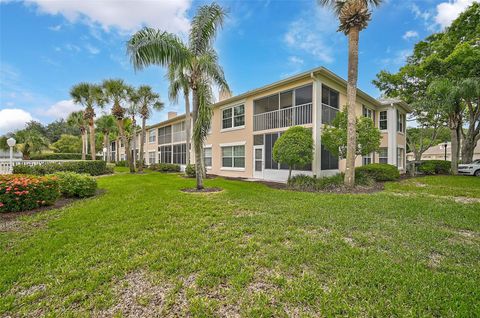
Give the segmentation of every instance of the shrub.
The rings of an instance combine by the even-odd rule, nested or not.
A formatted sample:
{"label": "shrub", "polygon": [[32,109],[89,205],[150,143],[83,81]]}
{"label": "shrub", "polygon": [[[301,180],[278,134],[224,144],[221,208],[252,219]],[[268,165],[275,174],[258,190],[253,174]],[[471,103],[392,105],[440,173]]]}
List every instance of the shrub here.
{"label": "shrub", "polygon": [[176,164],[163,163],[159,163],[158,165],[158,169],[157,170],[161,172],[180,172],[180,165]]}
{"label": "shrub", "polygon": [[196,168],[194,164],[188,164],[185,169],[185,173],[187,177],[194,178],[196,177]]}
{"label": "shrub", "polygon": [[338,174],[328,177],[324,177],[316,179],[316,184],[317,190],[331,190],[342,187],[344,183],[344,175],[342,174]]}
{"label": "shrub", "polygon": [[[31,160],[81,160],[81,153],[42,153],[38,154],[32,154],[30,157]],[[102,156],[97,156],[97,160],[102,160]],[[86,160],[90,160],[90,156],[87,156]]]}
{"label": "shrub", "polygon": [[29,166],[21,165],[14,166],[13,172],[20,174],[28,174],[41,175],[52,174],[56,172],[63,171],[67,171],[79,173],[86,173],[95,176],[105,174],[109,172],[106,165],[106,162],[97,160],[98,161],[71,161],[65,162],[45,163],[38,165],[27,167]]}
{"label": "shrub", "polygon": [[115,164],[111,163],[107,163],[106,166],[106,174],[113,174],[114,172],[114,170]]}
{"label": "shrub", "polygon": [[427,175],[440,174],[450,174],[451,170],[451,163],[450,161],[438,160],[423,160],[425,161],[421,161],[420,165],[418,167],[418,171],[422,173]]}
{"label": "shrub", "polygon": [[310,192],[318,191],[333,190],[338,188],[342,188],[344,183],[343,181],[344,177],[343,173],[327,177],[317,178],[305,175],[300,175],[292,176],[288,182],[288,187],[292,189],[303,191],[312,191]]}
{"label": "shrub", "polygon": [[121,160],[116,162],[115,161],[115,166],[120,167],[128,167],[128,164],[126,160]]}
{"label": "shrub", "polygon": [[38,176],[14,175],[4,175],[0,176],[0,212],[14,212],[30,210],[43,206],[54,204],[60,195],[59,188],[59,184],[57,178],[52,176]]}
{"label": "shrub", "polygon": [[400,175],[398,170],[395,166],[387,164],[373,163],[375,164],[370,164],[363,166],[355,168],[356,178],[364,178],[369,177],[378,182],[381,181],[393,181],[399,179]]}
{"label": "shrub", "polygon": [[80,198],[89,197],[95,195],[97,187],[97,183],[94,178],[87,174],[79,174],[72,172],[58,172],[53,175],[58,179],[58,182],[61,194],[66,197],[76,197]]}

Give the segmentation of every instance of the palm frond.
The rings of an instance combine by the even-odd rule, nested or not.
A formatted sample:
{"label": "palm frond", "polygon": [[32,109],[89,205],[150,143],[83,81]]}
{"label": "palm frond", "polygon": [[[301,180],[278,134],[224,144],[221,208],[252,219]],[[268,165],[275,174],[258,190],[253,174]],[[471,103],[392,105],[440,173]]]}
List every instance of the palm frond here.
{"label": "palm frond", "polygon": [[127,43],[127,52],[135,69],[137,70],[142,69],[150,65],[157,65],[166,66],[170,64],[182,65],[187,63],[190,56],[188,49],[176,35],[163,31],[158,30],[151,28],[145,28],[135,33]]}
{"label": "palm frond", "polygon": [[216,53],[213,49],[209,49],[207,52],[199,57],[197,61],[197,67],[200,71],[200,72],[204,77],[220,87],[220,89],[226,92],[230,92],[229,86],[225,78],[224,72],[222,68],[218,62],[218,57]]}
{"label": "palm frond", "polygon": [[210,86],[208,82],[203,81],[199,84],[197,89],[198,99],[198,109],[197,118],[194,124],[193,135],[193,139],[195,147],[195,151],[202,151],[203,144],[208,134],[211,124],[211,120],[213,112],[212,108],[213,100],[213,95]]}
{"label": "palm frond", "polygon": [[211,45],[218,31],[222,26],[227,12],[217,3],[214,2],[209,5],[204,5],[199,8],[196,15],[192,20],[189,38],[189,46],[194,55],[199,55],[204,53]]}

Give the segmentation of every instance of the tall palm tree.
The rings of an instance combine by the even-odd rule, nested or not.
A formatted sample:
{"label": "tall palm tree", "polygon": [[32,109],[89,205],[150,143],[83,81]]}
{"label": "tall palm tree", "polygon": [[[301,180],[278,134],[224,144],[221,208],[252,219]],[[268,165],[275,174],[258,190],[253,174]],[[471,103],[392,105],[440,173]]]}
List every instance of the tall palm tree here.
{"label": "tall palm tree", "polygon": [[22,153],[23,159],[27,160],[31,158],[30,157],[31,153],[38,153],[48,146],[48,141],[39,131],[32,129],[26,129],[15,132],[15,136],[19,143],[17,147]]}
{"label": "tall palm tree", "polygon": [[87,124],[84,118],[84,116],[83,111],[78,111],[70,113],[67,119],[67,123],[72,127],[79,129],[81,135],[82,145],[82,160],[86,160],[86,153],[87,143],[86,128]]}
{"label": "tall palm tree", "polygon": [[[208,106],[199,104],[209,101],[206,97],[209,93],[209,85],[214,83],[225,91],[230,91],[223,72],[218,62],[218,56],[212,46],[215,36],[222,25],[226,14],[223,8],[215,3],[201,6],[192,20],[188,43],[184,43],[176,36],[167,32],[150,28],[145,28],[134,34],[128,43],[127,49],[135,69],[142,69],[151,65],[171,66],[180,69],[188,79],[189,87],[192,93],[192,118],[195,128],[200,114],[200,110]],[[197,182],[197,189],[203,189],[203,174],[204,168],[202,164],[203,141],[200,135],[194,135],[193,141],[194,145]]]}
{"label": "tall palm tree", "polygon": [[169,98],[172,102],[176,103],[178,100],[178,96],[182,91],[183,95],[185,104],[185,113],[186,117],[185,121],[186,139],[186,163],[190,165],[190,154],[191,132],[191,121],[190,106],[190,102],[189,93],[190,95],[189,79],[187,75],[181,67],[175,67],[172,63],[168,69],[168,79],[170,84],[169,87]]}
{"label": "tall palm tree", "polygon": [[[139,100],[139,96],[137,91],[134,87],[129,87],[127,91],[127,101],[126,114],[130,117],[132,126],[131,145],[133,149],[131,158],[130,167],[130,172],[135,172],[137,159],[136,155],[137,143],[137,131],[136,116],[138,115],[140,108]],[[133,171],[132,169],[133,166]]]}
{"label": "tall palm tree", "polygon": [[340,22],[338,31],[342,32],[348,36],[348,66],[347,99],[348,124],[347,133],[347,151],[345,177],[344,181],[346,186],[353,187],[355,183],[355,179],[356,119],[355,109],[358,73],[358,55],[359,35],[360,31],[366,28],[371,18],[371,14],[370,7],[375,7],[381,4],[383,0],[317,0],[321,6],[332,6]]}
{"label": "tall palm tree", "polygon": [[103,139],[104,147],[106,150],[106,160],[107,162],[111,162],[111,157],[110,136],[111,134],[117,131],[115,117],[111,115],[104,115],[102,116],[96,120],[97,129],[101,131],[103,135]]}
{"label": "tall palm tree", "polygon": [[140,108],[139,113],[141,117],[142,121],[141,125],[142,129],[140,140],[140,148],[139,161],[138,172],[141,173],[143,172],[144,158],[144,148],[146,132],[146,121],[150,116],[153,110],[159,111],[163,109],[164,105],[160,100],[160,95],[154,92],[151,87],[146,85],[143,85],[138,88],[137,93],[138,95]]}
{"label": "tall palm tree", "polygon": [[128,164],[130,168],[130,172],[134,171],[134,167],[130,164],[131,160],[130,146],[125,133],[125,115],[126,109],[121,105],[126,104],[129,87],[125,84],[123,80],[119,79],[110,79],[104,81],[102,85],[103,86],[106,99],[107,102],[112,103],[112,107],[111,112],[117,121],[117,125],[120,137],[124,145]]}
{"label": "tall palm tree", "polygon": [[90,146],[91,160],[96,160],[96,152],[95,129],[95,124],[94,120],[95,116],[95,112],[94,110],[95,106],[103,107],[104,103],[104,98],[102,89],[100,86],[83,82],[76,85],[71,88],[70,94],[73,99],[75,103],[83,105],[85,109],[83,113],[85,119],[89,127],[90,139]]}

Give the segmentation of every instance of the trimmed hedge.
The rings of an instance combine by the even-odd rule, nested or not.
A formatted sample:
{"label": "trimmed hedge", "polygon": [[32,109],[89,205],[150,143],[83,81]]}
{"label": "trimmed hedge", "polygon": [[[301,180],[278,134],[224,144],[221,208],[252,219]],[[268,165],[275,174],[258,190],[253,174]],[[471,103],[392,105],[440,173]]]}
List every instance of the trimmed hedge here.
{"label": "trimmed hedge", "polygon": [[[79,160],[83,159],[81,153],[43,153],[39,154],[33,154],[30,156],[30,160]],[[97,160],[102,160],[102,156],[96,156]],[[86,155],[86,159],[90,161],[90,155]]]}
{"label": "trimmed hedge", "polygon": [[128,164],[126,160],[118,160],[120,161],[116,161],[115,164],[116,167],[128,167]]}
{"label": "trimmed hedge", "polygon": [[[300,175],[292,176],[288,182],[288,187],[295,190],[312,192],[319,191],[329,191],[342,188],[344,185],[344,174],[340,173],[333,176],[327,177],[317,178],[310,176],[304,175]],[[356,179],[356,185],[373,185],[374,182],[373,179],[367,176],[363,176],[360,178]]]}
{"label": "trimmed hedge", "polygon": [[422,173],[426,175],[443,174],[450,174],[451,172],[451,162],[449,161],[437,160],[423,160],[418,167],[417,170]]}
{"label": "trimmed hedge", "polygon": [[18,165],[14,166],[13,171],[14,174],[24,174],[41,175],[52,174],[56,172],[62,171],[66,171],[75,172],[80,174],[85,173],[90,175],[95,176],[106,174],[110,171],[107,167],[105,161],[95,160],[97,161],[71,161],[67,162],[47,163],[42,164],[33,166],[22,165]]}
{"label": "trimmed hedge", "polygon": [[149,166],[150,169],[154,171],[165,172],[180,172],[180,165],[176,164],[163,163],[159,163],[157,164],[153,164]]}
{"label": "trimmed hedge", "polygon": [[387,164],[373,163],[375,164],[370,164],[362,166],[355,168],[356,178],[360,179],[368,177],[373,179],[373,180],[378,182],[385,181],[391,181],[398,180],[400,176],[399,170],[395,166]]}
{"label": "trimmed hedge", "polygon": [[185,169],[185,173],[187,177],[191,178],[195,178],[196,176],[196,166],[193,164],[188,164]]}
{"label": "trimmed hedge", "polygon": [[40,207],[54,204],[60,195],[58,179],[53,176],[33,176],[17,175],[13,175],[0,175],[0,212],[16,212],[34,209]]}
{"label": "trimmed hedge", "polygon": [[94,178],[87,174],[79,174],[72,172],[58,172],[53,175],[58,179],[58,182],[61,194],[65,197],[76,197],[80,198],[89,197],[95,195],[97,188],[97,182]]}

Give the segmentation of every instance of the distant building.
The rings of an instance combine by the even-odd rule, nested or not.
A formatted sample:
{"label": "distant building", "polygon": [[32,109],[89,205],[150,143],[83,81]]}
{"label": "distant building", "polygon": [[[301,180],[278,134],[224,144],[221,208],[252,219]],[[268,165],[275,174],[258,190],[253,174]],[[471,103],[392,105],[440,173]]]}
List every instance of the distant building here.
{"label": "distant building", "polygon": [[[426,150],[422,155],[421,160],[445,160],[445,143],[441,143],[431,147]],[[477,145],[474,150],[473,160],[480,159],[480,141],[478,141]],[[451,144],[449,141],[447,144],[447,153],[446,160],[451,161]],[[413,161],[415,158],[413,152],[409,152],[407,155],[407,161]]]}
{"label": "distant building", "polygon": [[[10,154],[9,150],[0,150],[0,159],[8,159],[10,158]],[[18,159],[22,159],[22,153],[20,152],[14,152],[13,154],[13,158]]]}

